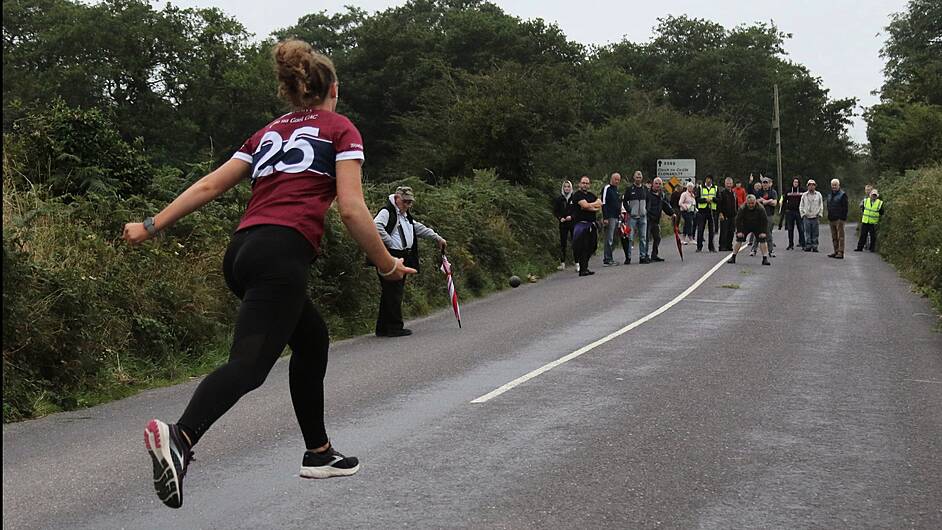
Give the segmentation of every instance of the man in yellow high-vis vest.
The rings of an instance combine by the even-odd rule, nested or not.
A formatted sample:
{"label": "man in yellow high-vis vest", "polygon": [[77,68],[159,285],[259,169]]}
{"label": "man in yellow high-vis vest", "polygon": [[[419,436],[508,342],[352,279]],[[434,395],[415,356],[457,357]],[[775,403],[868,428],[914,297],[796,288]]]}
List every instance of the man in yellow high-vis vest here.
{"label": "man in yellow high-vis vest", "polygon": [[855,251],[862,251],[869,235],[869,245],[867,249],[873,253],[876,249],[877,229],[880,219],[883,214],[885,204],[879,197],[879,192],[875,189],[870,192],[870,197],[864,200],[862,206],[863,211],[861,221],[861,227],[859,240]]}
{"label": "man in yellow high-vis vest", "polygon": [[713,183],[712,175],[706,175],[703,185],[700,186],[697,196],[697,252],[701,252],[703,247],[704,229],[708,228],[708,248],[710,252],[716,252],[714,240],[717,222],[718,210],[717,211],[718,204],[716,200],[718,189]]}

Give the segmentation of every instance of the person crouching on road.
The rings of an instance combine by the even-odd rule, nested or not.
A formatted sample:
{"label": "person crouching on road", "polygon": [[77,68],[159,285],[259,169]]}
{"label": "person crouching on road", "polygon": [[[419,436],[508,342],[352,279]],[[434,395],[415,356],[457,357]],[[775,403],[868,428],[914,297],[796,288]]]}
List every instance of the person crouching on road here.
{"label": "person crouching on road", "polygon": [[834,251],[828,257],[839,259],[843,259],[844,255],[845,239],[844,226],[847,219],[849,207],[849,203],[847,195],[840,187],[840,182],[837,178],[830,180],[831,192],[828,197],[827,204],[828,215]]}
{"label": "person crouching on road", "polygon": [[620,199],[618,189],[621,179],[621,175],[616,172],[611,175],[609,184],[604,186],[601,199],[602,203],[603,223],[604,231],[603,260],[603,266],[609,266],[617,264],[613,257],[613,248],[615,242],[616,232],[619,226],[619,218],[621,210]]}
{"label": "person crouching on road", "polygon": [[676,216],[662,188],[663,182],[661,178],[655,178],[652,182],[651,188],[648,192],[646,208],[647,212],[647,224],[651,240],[651,249],[650,258],[651,262],[662,262],[665,260],[659,257],[658,252],[659,244],[661,240],[660,227],[660,219],[662,212],[671,217],[671,222],[676,222]]}
{"label": "person crouching on road", "polygon": [[871,252],[875,252],[877,239],[877,227],[884,210],[884,202],[879,197],[879,192],[874,188],[870,193],[870,197],[864,200],[863,205],[863,213],[861,221],[861,226],[860,237],[855,251],[862,251],[869,236],[869,246],[866,248]]}
{"label": "person crouching on road", "polygon": [[823,212],[823,199],[821,194],[816,189],[816,182],[811,178],[807,183],[807,190],[802,196],[799,206],[799,212],[801,216],[804,228],[806,245],[803,251],[818,252],[819,224],[819,218]]}
{"label": "person crouching on road", "polygon": [[[408,267],[419,270],[419,256],[417,238],[427,238],[436,240],[440,249],[444,251],[447,242],[432,229],[415,220],[409,211],[416,201],[412,187],[400,186],[394,194],[389,195],[387,204],[375,216],[374,223],[379,234],[390,254],[403,260]],[[392,282],[386,281],[380,276],[381,294],[375,333],[379,337],[398,337],[411,335],[412,331],[404,327],[402,312],[402,305],[405,283],[405,278]]]}
{"label": "person crouching on road", "polygon": [[589,190],[591,183],[589,176],[581,176],[579,183],[579,190],[573,194],[574,214],[573,249],[576,257],[579,277],[595,274],[588,269],[588,261],[597,248],[597,231],[596,220],[597,214],[602,208],[602,202]]}
{"label": "person crouching on road", "polygon": [[[755,195],[749,194],[746,199],[746,204],[740,208],[736,215],[735,221],[737,230],[736,237],[738,243],[744,243],[750,233],[758,240],[762,256],[762,265],[771,266],[768,255],[767,234],[769,227],[768,217],[763,207],[758,206]],[[733,254],[726,263],[735,264],[737,255],[742,245],[737,243],[733,248]]]}
{"label": "person crouching on road", "polygon": [[560,265],[557,270],[565,270],[567,245],[568,240],[572,237],[573,220],[572,213],[573,204],[572,203],[573,187],[570,181],[567,180],[562,183],[561,190],[561,194],[555,198],[553,207],[554,211],[554,215],[558,221],[559,226],[560,244]]}

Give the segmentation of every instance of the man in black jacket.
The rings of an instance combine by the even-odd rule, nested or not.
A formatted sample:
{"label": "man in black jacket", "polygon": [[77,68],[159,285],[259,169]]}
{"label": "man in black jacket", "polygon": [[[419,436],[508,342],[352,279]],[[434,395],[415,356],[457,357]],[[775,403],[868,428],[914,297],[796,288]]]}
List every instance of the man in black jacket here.
{"label": "man in black jacket", "polygon": [[[745,242],[748,235],[753,234],[758,242],[762,255],[762,265],[771,266],[768,255],[769,251],[767,243],[769,227],[768,218],[764,208],[757,204],[756,195],[747,195],[746,203],[738,210],[736,218],[736,236],[739,243]],[[734,265],[741,245],[737,244],[733,248],[733,253],[727,262]]]}
{"label": "man in black jacket", "polygon": [[847,219],[849,205],[848,198],[845,192],[841,190],[839,180],[835,178],[831,180],[831,192],[828,197],[827,202],[828,219],[830,226],[834,252],[827,256],[831,258],[844,259],[844,254],[845,237],[844,226]]}
{"label": "man in black jacket", "polygon": [[672,207],[662,188],[663,183],[661,178],[655,178],[648,193],[646,204],[647,218],[647,226],[650,234],[651,248],[650,258],[651,262],[663,262],[665,259],[658,257],[658,248],[661,240],[660,227],[660,219],[662,212],[671,217],[672,222],[676,222],[676,216]]}
{"label": "man in black jacket", "polygon": [[784,198],[783,213],[779,228],[781,229],[782,220],[784,220],[789,242],[785,250],[792,250],[794,247],[794,230],[797,228],[799,239],[799,245],[802,249],[806,246],[804,237],[803,224],[799,210],[802,195],[805,190],[801,185],[799,177],[794,177],[791,188],[786,194]]}
{"label": "man in black jacket", "polygon": [[737,201],[735,193],[733,190],[733,179],[728,177],[724,181],[724,188],[718,193],[717,202],[720,224],[719,251],[732,251],[733,237],[735,230],[734,224],[737,211]]}

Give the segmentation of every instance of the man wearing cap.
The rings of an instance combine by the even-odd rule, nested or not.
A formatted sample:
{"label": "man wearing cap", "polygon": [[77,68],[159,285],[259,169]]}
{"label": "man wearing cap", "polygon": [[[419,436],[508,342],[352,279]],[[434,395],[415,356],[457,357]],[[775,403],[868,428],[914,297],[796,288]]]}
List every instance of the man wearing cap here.
{"label": "man wearing cap", "polygon": [[[415,220],[409,212],[416,200],[411,186],[399,186],[394,194],[389,195],[388,201],[375,217],[374,222],[380,236],[390,253],[396,257],[403,258],[406,265],[418,270],[419,258],[417,237],[435,239],[440,249],[444,250],[447,242],[432,229]],[[405,282],[405,278],[397,282],[384,281],[380,278],[381,296],[375,332],[377,337],[398,337],[411,335],[412,331],[404,327],[402,316],[402,304]]]}
{"label": "man wearing cap", "polygon": [[816,189],[816,182],[812,179],[807,180],[807,191],[803,193],[799,208],[799,212],[801,216],[804,228],[806,246],[803,251],[810,252],[818,252],[819,224],[819,218],[823,212],[824,207],[822,195]]}
{"label": "man wearing cap", "polygon": [[861,220],[861,227],[859,240],[855,251],[862,251],[869,236],[869,246],[866,248],[871,252],[875,252],[877,236],[877,226],[884,211],[884,203],[879,197],[879,193],[875,188],[870,193],[870,197],[866,198],[863,203],[863,212]]}

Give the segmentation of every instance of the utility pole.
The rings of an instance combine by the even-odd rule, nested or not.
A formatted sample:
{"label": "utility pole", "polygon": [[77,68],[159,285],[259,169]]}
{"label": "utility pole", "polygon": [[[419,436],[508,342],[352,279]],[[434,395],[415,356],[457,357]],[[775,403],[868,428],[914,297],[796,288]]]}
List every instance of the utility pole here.
{"label": "utility pole", "polygon": [[774,112],[773,127],[775,131],[776,139],[777,164],[778,186],[778,193],[782,195],[783,191],[782,161],[781,152],[780,117],[779,112],[779,92],[778,85],[774,84]]}

